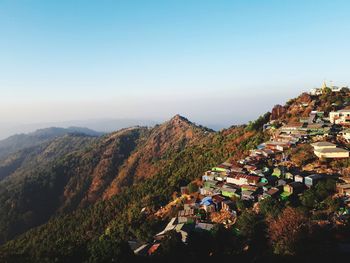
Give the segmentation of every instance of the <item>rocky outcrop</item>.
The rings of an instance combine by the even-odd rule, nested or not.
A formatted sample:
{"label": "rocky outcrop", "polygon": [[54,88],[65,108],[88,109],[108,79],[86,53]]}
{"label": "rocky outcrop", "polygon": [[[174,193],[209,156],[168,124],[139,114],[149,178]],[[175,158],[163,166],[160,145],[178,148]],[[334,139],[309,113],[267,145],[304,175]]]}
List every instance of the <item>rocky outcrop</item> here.
{"label": "rocky outcrop", "polygon": [[303,93],[299,96],[298,101],[300,101],[302,103],[311,103],[312,101],[312,97],[307,93]]}
{"label": "rocky outcrop", "polygon": [[275,105],[272,110],[270,118],[270,120],[275,120],[280,119],[285,115],[287,111],[285,107],[281,105]]}

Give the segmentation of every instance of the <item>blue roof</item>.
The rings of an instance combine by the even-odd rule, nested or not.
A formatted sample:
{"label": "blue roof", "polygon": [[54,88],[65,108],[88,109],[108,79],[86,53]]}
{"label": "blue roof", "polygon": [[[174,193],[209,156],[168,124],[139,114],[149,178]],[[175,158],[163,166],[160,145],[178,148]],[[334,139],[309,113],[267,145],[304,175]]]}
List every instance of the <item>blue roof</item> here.
{"label": "blue roof", "polygon": [[265,148],[266,147],[264,143],[261,144],[256,147],[256,148],[260,150]]}
{"label": "blue roof", "polygon": [[209,205],[213,203],[212,199],[209,195],[208,197],[203,198],[200,204],[203,205]]}

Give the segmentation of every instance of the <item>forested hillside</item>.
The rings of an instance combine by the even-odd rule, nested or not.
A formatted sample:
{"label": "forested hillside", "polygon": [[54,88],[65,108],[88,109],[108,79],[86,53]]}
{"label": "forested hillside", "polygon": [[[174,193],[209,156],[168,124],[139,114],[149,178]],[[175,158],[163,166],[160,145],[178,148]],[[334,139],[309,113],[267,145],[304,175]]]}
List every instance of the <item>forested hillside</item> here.
{"label": "forested hillside", "polygon": [[141,181],[158,173],[169,163],[176,154],[193,145],[204,143],[215,133],[205,128],[198,127],[181,116],[176,116],[169,121],[152,129],[140,127],[126,129],[98,138],[82,135],[67,135],[20,151],[11,155],[0,163],[0,175],[3,179],[0,183],[0,210],[2,215],[0,224],[1,242],[8,240],[34,226],[42,224],[52,216],[73,211],[77,208],[83,208],[103,199],[107,199],[117,194],[125,187]]}
{"label": "forested hillside", "polygon": [[[27,258],[33,258],[33,262],[46,259],[49,263],[53,256],[59,260],[87,260],[94,252],[95,246],[100,246],[100,237],[107,233],[112,233],[117,240],[126,240],[131,239],[148,240],[160,226],[154,216],[149,216],[161,206],[166,204],[171,198],[173,192],[178,190],[179,185],[186,185],[203,171],[216,163],[231,157],[238,158],[252,146],[256,145],[264,140],[264,135],[260,132],[242,127],[234,127],[219,133],[207,133],[203,139],[178,151],[174,149],[169,151],[167,159],[161,161],[162,167],[153,175],[135,185],[123,189],[118,195],[114,195],[110,199],[98,202],[94,205],[86,209],[79,209],[72,214],[64,215],[54,218],[42,227],[31,230],[17,240],[6,244],[3,248],[3,253],[18,254]],[[139,213],[145,206],[147,212]],[[119,246],[119,241],[114,241]],[[42,247],[42,243],[48,244]]]}

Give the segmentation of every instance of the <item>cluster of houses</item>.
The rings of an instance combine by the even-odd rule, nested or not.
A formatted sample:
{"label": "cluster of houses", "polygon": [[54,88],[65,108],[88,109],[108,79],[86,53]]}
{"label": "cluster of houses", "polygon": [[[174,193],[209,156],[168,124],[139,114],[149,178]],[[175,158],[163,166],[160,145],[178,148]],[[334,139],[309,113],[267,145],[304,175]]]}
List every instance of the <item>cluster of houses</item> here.
{"label": "cluster of houses", "polygon": [[[324,112],[318,111],[311,111],[308,117],[302,117],[299,122],[286,124],[279,128],[276,132],[277,136],[276,140],[280,142],[280,138],[284,139],[291,134],[294,138],[301,139],[317,136],[325,138],[333,134],[340,138],[344,139],[346,142],[350,142],[350,110],[345,109],[329,113],[329,118],[325,118]],[[315,155],[320,158],[345,158],[349,157],[349,153],[346,149],[342,149],[333,144],[325,142],[323,147],[321,143],[311,145],[315,148]],[[335,130],[332,128],[335,123],[339,127]],[[270,126],[265,126],[267,130]]]}
{"label": "cluster of houses", "polygon": [[[286,124],[281,127],[276,131],[278,135],[283,134],[287,135],[290,134],[300,139],[300,138],[310,136],[316,136],[318,135],[323,136],[327,136],[331,133],[332,123],[325,121],[324,112],[320,111],[311,111],[308,117],[301,117],[298,122],[290,123]],[[264,126],[265,130],[270,129],[268,128],[274,127],[269,123]]]}
{"label": "cluster of houses", "polygon": [[[327,121],[323,112],[312,111],[308,118],[301,118],[299,123],[284,125],[272,133],[271,140],[258,145],[255,149],[251,150],[249,156],[237,162],[231,163],[226,162],[219,165],[204,173],[202,177],[202,185],[199,190],[200,194],[206,202],[202,207],[205,211],[209,213],[220,209],[216,202],[219,198],[221,203],[225,202],[229,203],[233,200],[244,200],[254,202],[258,202],[267,197],[278,198],[282,200],[286,200],[292,197],[300,194],[304,191],[314,186],[319,182],[330,177],[326,174],[308,174],[295,169],[290,169],[282,163],[288,162],[288,157],[285,151],[301,143],[307,143],[312,139],[317,138],[322,140],[311,144],[314,149],[314,154],[319,158],[349,158],[349,151],[339,147],[335,144],[328,142],[323,139],[328,136],[332,128],[332,124]],[[350,180],[349,183],[339,183],[337,186],[339,193],[350,195]],[[221,208],[229,209],[230,206],[221,206]]]}
{"label": "cluster of houses", "polygon": [[[312,111],[308,117],[300,119],[299,123],[291,123],[274,130],[270,139],[251,150],[248,156],[236,162],[225,162],[205,172],[202,176],[198,193],[189,195],[188,187],[181,187],[181,194],[189,197],[185,199],[183,206],[165,227],[162,231],[154,236],[154,243],[141,246],[134,251],[136,254],[150,255],[158,249],[161,241],[169,231],[175,231],[181,235],[182,241],[186,243],[188,234],[196,229],[211,230],[215,225],[210,219],[210,214],[224,211],[235,217],[237,208],[236,201],[241,200],[255,203],[267,198],[276,198],[282,200],[287,200],[300,194],[306,190],[314,186],[319,182],[327,179],[330,175],[322,174],[308,174],[295,168],[291,169],[286,165],[288,158],[286,151],[300,143],[309,143],[310,139],[318,139],[319,141],[311,144],[314,150],[314,154],[319,158],[349,158],[349,151],[334,144],[323,140],[330,135],[334,124],[338,124],[344,127],[337,131],[337,136],[342,136],[345,140],[350,141],[350,129],[346,127],[350,122],[350,110],[341,110],[329,113],[329,119],[324,117],[324,112]],[[337,184],[338,194],[350,197],[350,179]],[[326,87],[325,83],[323,88],[312,91],[312,95],[316,95]],[[331,85],[332,92],[337,92],[342,89]],[[274,126],[269,123],[263,126],[266,131]]]}
{"label": "cluster of houses", "polygon": [[[313,186],[321,180],[327,179],[327,175],[315,174],[305,174],[295,170],[290,170],[285,166],[276,164],[276,158],[282,162],[287,159],[284,152],[298,143],[300,139],[299,135],[291,134],[280,134],[272,140],[259,145],[256,149],[250,151],[250,155],[236,163],[224,163],[212,168],[211,170],[205,172],[202,178],[203,185],[200,189],[200,195],[207,197],[214,197],[218,195],[230,199],[238,199],[257,202],[267,197],[278,198],[285,200],[294,195],[298,195],[307,189]],[[206,210],[211,212],[211,209]]]}
{"label": "cluster of houses", "polygon": [[203,196],[199,197],[195,197],[192,195],[188,195],[189,191],[188,187],[182,187],[181,190],[182,195],[188,197],[182,200],[184,203],[181,210],[177,211],[177,215],[171,218],[171,219],[162,231],[158,233],[154,237],[154,242],[135,247],[134,253],[138,255],[152,255],[159,247],[161,242],[170,231],[174,231],[181,235],[182,242],[186,243],[189,233],[196,230],[202,230],[209,231],[216,225],[210,221],[208,217],[209,213],[223,209],[224,210],[233,212],[233,202],[224,198],[219,196],[207,197]]}

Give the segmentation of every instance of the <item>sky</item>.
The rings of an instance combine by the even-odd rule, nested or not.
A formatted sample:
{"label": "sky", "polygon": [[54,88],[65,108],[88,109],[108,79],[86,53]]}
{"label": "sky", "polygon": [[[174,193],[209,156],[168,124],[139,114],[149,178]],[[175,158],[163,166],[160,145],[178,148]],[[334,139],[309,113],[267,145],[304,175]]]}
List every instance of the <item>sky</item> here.
{"label": "sky", "polygon": [[62,0],[58,1],[36,0],[0,0],[0,123],[0,128],[12,124],[23,124],[111,118],[116,119],[130,118],[163,121],[178,113],[200,124],[224,127],[254,119],[269,110],[277,103],[281,104],[302,92],[321,85],[325,79],[339,85],[349,85],[350,39],[350,1],[296,0],[244,0],[238,1],[230,0],[112,0]]}

